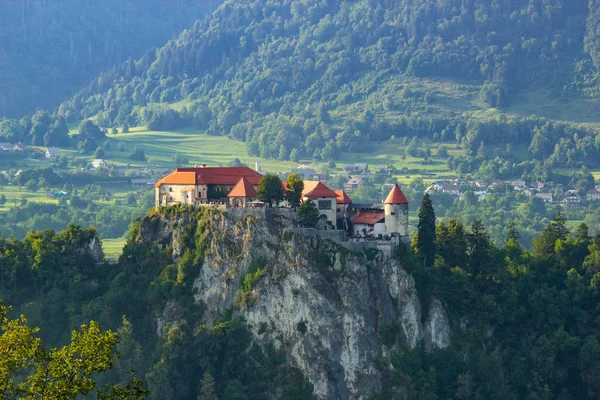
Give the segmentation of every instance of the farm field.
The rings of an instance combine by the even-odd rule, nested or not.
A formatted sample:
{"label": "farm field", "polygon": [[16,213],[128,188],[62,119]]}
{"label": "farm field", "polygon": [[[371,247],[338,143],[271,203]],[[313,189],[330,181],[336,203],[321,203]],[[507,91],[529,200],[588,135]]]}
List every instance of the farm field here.
{"label": "farm field", "polygon": [[126,243],[126,238],[115,238],[111,239],[102,239],[102,247],[106,258],[111,258],[116,259],[122,254],[123,248]]}
{"label": "farm field", "polygon": [[[453,174],[446,165],[445,159],[433,157],[430,163],[424,164],[421,157],[401,156],[406,146],[402,145],[400,139],[390,140],[373,145],[363,153],[345,153],[335,162],[336,166],[332,169],[326,161],[300,160],[298,163],[273,159],[265,159],[249,156],[244,143],[221,136],[211,136],[189,129],[172,132],[149,131],[142,128],[132,128],[129,134],[109,135],[111,149],[104,158],[110,163],[135,166],[158,165],[175,167],[172,160],[176,153],[188,158],[190,165],[203,164],[210,166],[224,166],[236,158],[253,168],[258,161],[262,170],[272,172],[286,172],[300,165],[309,165],[320,171],[327,170],[333,173],[340,173],[344,163],[392,164],[399,171],[405,168],[411,173],[411,177],[398,173],[399,180],[404,183],[408,183],[413,179],[425,175],[426,179],[432,174]],[[136,145],[143,149],[148,160],[147,162],[132,161],[127,157]],[[464,154],[463,150],[457,150],[454,143],[445,143],[449,154],[455,156]],[[119,142],[125,143],[125,152],[115,150]],[[434,155],[441,144],[431,144],[430,147]]]}

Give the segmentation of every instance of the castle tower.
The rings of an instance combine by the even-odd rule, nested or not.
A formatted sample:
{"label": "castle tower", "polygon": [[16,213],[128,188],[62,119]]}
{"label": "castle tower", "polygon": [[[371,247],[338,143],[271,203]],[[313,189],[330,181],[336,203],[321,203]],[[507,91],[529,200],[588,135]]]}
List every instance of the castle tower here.
{"label": "castle tower", "polygon": [[408,201],[404,194],[398,185],[395,184],[384,202],[386,234],[398,233],[402,237],[408,237]]}

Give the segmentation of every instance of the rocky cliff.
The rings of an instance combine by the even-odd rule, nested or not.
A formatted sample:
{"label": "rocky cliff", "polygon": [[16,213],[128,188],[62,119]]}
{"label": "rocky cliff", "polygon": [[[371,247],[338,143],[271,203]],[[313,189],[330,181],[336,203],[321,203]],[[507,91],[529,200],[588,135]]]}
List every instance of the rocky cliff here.
{"label": "rocky cliff", "polygon": [[[402,268],[401,261],[388,257],[377,251],[356,251],[340,243],[296,230],[294,221],[283,215],[274,214],[267,218],[248,216],[234,216],[215,211],[203,211],[197,217],[198,210],[148,216],[142,221],[139,230],[140,241],[169,249],[175,262],[185,254],[187,247],[196,246],[202,260],[193,274],[193,298],[204,305],[203,323],[210,325],[220,313],[231,310],[245,319],[257,343],[273,342],[277,348],[284,350],[289,364],[301,370],[312,384],[316,398],[341,399],[362,398],[381,390],[381,360],[385,364],[394,346],[414,347],[423,345],[427,351],[450,344],[450,324],[441,303],[435,299],[424,315],[413,277]],[[170,301],[157,319],[157,333],[163,335],[170,324],[176,323],[179,313],[176,301]],[[392,341],[383,339],[385,332],[394,332]]]}

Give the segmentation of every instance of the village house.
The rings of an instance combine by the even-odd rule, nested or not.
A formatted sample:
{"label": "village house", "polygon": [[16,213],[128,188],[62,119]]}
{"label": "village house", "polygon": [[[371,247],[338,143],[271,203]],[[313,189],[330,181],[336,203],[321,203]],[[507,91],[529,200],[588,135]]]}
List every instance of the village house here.
{"label": "village house", "polygon": [[453,196],[458,196],[460,193],[460,186],[456,184],[445,184],[441,186],[441,192],[447,194],[449,194]]}
{"label": "village house", "polygon": [[364,173],[368,171],[368,165],[365,163],[356,163],[354,164],[344,164],[343,168],[344,172],[348,173],[349,174],[359,174]]}
{"label": "village house", "polygon": [[20,152],[25,150],[26,147],[24,143],[20,142],[18,142],[13,146],[12,151],[16,152]]}
{"label": "village house", "polygon": [[13,149],[13,145],[10,143],[0,143],[0,151],[11,151]]}
{"label": "village house", "polygon": [[45,151],[45,157],[49,159],[56,159],[60,157],[61,151],[59,148],[53,147],[47,147]]}
{"label": "village house", "polygon": [[562,200],[562,204],[566,205],[570,205],[577,206],[581,204],[583,200],[581,197],[575,194],[573,194],[566,197]]}
{"label": "village house", "polygon": [[356,189],[364,185],[365,184],[361,178],[355,177],[357,178],[350,178],[344,185],[344,190],[349,193],[351,193]]}
{"label": "village house", "polygon": [[371,172],[377,175],[389,175],[390,171],[389,165],[381,164],[383,165],[373,165],[369,167],[370,172]]}
{"label": "village house", "polygon": [[587,201],[600,201],[600,191],[595,188],[593,188],[586,193],[586,197]]}
{"label": "village house", "polygon": [[95,159],[91,162],[91,166],[95,169],[104,169],[108,168],[108,165],[105,160],[101,159]]}
{"label": "village house", "polygon": [[542,199],[545,203],[552,203],[553,201],[553,194],[551,193],[537,193],[536,192],[535,197]]}
{"label": "village house", "polygon": [[526,187],[526,182],[522,180],[517,180],[510,182],[511,185],[515,191],[520,191],[524,190],[527,186]]}

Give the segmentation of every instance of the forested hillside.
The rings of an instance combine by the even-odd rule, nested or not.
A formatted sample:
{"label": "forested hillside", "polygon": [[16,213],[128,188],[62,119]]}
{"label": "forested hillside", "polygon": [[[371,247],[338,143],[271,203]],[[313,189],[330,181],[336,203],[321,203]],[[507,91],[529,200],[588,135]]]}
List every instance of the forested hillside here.
{"label": "forested hillside", "polygon": [[5,0],[0,3],[0,117],[18,117],[32,113],[39,107],[52,108],[79,90],[99,73],[132,57],[136,59],[154,47],[159,46],[185,28],[192,26],[195,20],[202,17],[212,7],[218,5],[219,1],[161,0],[115,0],[93,1],[64,0],[58,1],[32,0]]}
{"label": "forested hillside", "polygon": [[[102,126],[144,125],[161,130],[191,125],[215,135],[226,135],[247,142],[248,154],[294,160],[299,158],[334,159],[342,151],[361,151],[365,141],[380,141],[395,135],[464,142],[472,155],[483,145],[513,144],[529,146],[540,130],[544,140],[535,140],[530,156],[542,162],[552,156],[559,139],[562,147],[550,162],[560,164],[594,163],[600,153],[595,131],[575,125],[549,122],[539,117],[528,118],[527,108],[520,109],[520,97],[541,91],[545,94],[533,103],[560,104],[577,101],[585,105],[577,109],[595,110],[598,93],[598,3],[592,0],[510,1],[457,0],[349,1],[284,1],[246,0],[225,2],[209,20],[198,23],[150,57],[125,63],[103,75],[61,107],[61,114],[72,120],[96,116]],[[509,111],[506,116],[486,111],[492,108]],[[176,103],[172,108],[159,105]]]}

